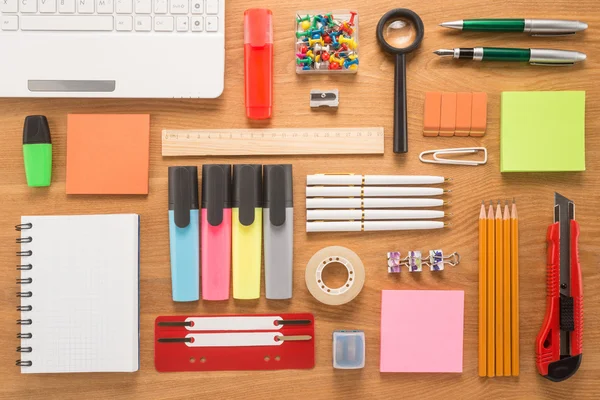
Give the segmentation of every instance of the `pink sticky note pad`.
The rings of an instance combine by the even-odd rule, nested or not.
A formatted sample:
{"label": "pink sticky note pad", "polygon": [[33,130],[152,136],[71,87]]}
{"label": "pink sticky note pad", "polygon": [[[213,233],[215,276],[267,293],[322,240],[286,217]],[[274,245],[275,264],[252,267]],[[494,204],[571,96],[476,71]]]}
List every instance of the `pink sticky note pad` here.
{"label": "pink sticky note pad", "polygon": [[418,372],[457,373],[462,372],[463,350],[464,296],[464,291],[444,290],[382,290],[380,372]]}

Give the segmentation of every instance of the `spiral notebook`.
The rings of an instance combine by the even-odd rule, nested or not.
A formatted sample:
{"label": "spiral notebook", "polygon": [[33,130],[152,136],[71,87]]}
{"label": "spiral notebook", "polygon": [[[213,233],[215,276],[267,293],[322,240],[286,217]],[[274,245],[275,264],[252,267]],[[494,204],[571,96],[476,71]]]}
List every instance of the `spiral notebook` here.
{"label": "spiral notebook", "polygon": [[16,228],[20,236],[17,240],[21,247],[17,254],[20,258],[20,289],[18,293],[21,303],[17,308],[21,313],[18,323],[22,329],[17,336],[21,341],[17,351],[20,357],[16,364],[21,367],[21,373],[100,372],[133,372],[139,370],[139,216],[132,214],[114,215],[46,216],[23,216]]}

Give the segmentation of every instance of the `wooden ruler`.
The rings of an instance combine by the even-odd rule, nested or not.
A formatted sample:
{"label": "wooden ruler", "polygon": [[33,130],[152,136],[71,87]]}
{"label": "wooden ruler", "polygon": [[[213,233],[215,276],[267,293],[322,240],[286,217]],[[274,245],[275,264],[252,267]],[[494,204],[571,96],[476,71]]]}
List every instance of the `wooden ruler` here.
{"label": "wooden ruler", "polygon": [[162,139],[162,156],[227,156],[240,155],[244,156],[257,155],[320,155],[343,154],[384,154],[384,130],[380,127],[374,128],[333,128],[321,129],[317,128],[295,129],[232,129],[210,130],[163,130]]}

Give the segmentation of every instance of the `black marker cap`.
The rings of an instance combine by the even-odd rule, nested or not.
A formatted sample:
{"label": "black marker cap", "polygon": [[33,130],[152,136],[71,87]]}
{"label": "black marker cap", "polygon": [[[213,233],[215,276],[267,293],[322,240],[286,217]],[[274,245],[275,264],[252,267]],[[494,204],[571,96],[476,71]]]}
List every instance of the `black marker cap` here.
{"label": "black marker cap", "polygon": [[202,166],[202,208],[207,208],[207,219],[210,225],[217,226],[221,224],[223,220],[223,208],[231,208],[231,165],[227,164],[206,164]]}
{"label": "black marker cap", "polygon": [[46,117],[41,115],[37,115],[33,116],[27,116],[24,123],[23,134],[23,144],[51,144],[50,131],[48,121]]}
{"label": "black marker cap", "polygon": [[269,216],[271,224],[276,226],[280,226],[284,224],[286,219],[286,214],[285,209],[293,206],[293,187],[292,164],[281,164],[279,165],[264,165],[264,208],[269,208]]}
{"label": "black marker cap", "polygon": [[190,222],[190,210],[198,210],[198,172],[196,166],[176,166],[168,168],[169,206],[169,210],[174,210],[174,215],[175,223],[178,227],[183,228],[187,227]]}
{"label": "black marker cap", "polygon": [[239,207],[239,221],[245,226],[249,226],[254,223],[255,215],[255,208],[261,208],[263,204],[262,199],[262,165],[258,164],[239,164],[233,166],[233,190],[232,207]]}

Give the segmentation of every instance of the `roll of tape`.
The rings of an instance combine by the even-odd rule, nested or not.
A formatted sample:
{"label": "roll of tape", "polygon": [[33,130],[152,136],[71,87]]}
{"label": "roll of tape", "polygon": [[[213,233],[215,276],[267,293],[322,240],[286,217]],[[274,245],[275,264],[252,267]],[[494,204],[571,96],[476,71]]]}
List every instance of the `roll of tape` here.
{"label": "roll of tape", "polygon": [[[338,246],[332,246],[322,249],[314,254],[307,264],[305,275],[306,285],[313,297],[322,303],[329,305],[341,305],[349,302],[355,298],[361,291],[364,285],[365,279],[365,274],[364,265],[356,253],[344,247]],[[323,282],[322,275],[323,270],[332,263],[338,263],[343,265],[347,269],[348,277],[345,283],[340,288],[330,288]]]}

